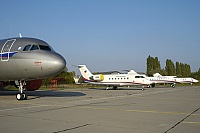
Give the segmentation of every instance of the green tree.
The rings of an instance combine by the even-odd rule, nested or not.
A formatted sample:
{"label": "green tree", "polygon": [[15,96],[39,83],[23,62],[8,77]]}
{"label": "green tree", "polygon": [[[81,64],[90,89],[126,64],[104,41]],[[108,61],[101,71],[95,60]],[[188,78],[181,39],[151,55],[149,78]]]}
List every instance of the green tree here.
{"label": "green tree", "polygon": [[155,57],[154,62],[154,70],[156,70],[158,72],[161,70],[160,61],[159,62],[158,57]]}
{"label": "green tree", "polygon": [[175,66],[173,62],[169,59],[167,59],[166,62],[165,70],[166,70],[167,75],[175,75],[176,74],[175,71]]}
{"label": "green tree", "polygon": [[43,85],[47,88],[50,84],[51,78],[46,78],[42,80],[42,85]]}
{"label": "green tree", "polygon": [[189,77],[191,74],[191,69],[190,65],[186,64],[185,65],[186,73],[186,77]]}
{"label": "green tree", "polygon": [[153,69],[153,66],[154,62],[153,61],[153,57],[152,57],[149,55],[147,59],[147,72],[146,70],[147,75],[153,75],[153,71],[152,73]]}
{"label": "green tree", "polygon": [[147,72],[146,70],[147,75],[151,76],[152,75],[157,72],[160,72],[161,70],[160,63],[158,59],[158,57],[154,57],[156,58],[150,56],[150,54],[147,59]]}
{"label": "green tree", "polygon": [[200,80],[200,69],[199,67],[198,71],[194,72],[191,72],[191,77],[196,79]]}
{"label": "green tree", "polygon": [[181,76],[181,70],[180,63],[178,62],[176,62],[176,74],[177,76]]}

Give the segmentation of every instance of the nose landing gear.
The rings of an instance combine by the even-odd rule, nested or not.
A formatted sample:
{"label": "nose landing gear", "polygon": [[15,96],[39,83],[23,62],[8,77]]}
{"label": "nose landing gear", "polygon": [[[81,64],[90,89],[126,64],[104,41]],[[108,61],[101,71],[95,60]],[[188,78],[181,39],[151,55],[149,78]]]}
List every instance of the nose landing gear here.
{"label": "nose landing gear", "polygon": [[20,81],[18,81],[19,85],[19,93],[16,94],[16,99],[19,100],[26,100],[28,97],[26,93],[24,91],[24,87],[26,83],[25,84],[25,80],[24,82]]}

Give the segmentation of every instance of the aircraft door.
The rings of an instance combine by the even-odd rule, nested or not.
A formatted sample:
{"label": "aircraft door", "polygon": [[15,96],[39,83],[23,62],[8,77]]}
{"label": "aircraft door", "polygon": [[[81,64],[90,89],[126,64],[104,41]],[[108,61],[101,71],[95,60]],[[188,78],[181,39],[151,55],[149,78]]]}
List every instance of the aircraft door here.
{"label": "aircraft door", "polygon": [[10,52],[11,49],[13,45],[16,40],[17,39],[10,39],[12,40],[7,40],[3,46],[1,52],[1,61],[8,61],[9,60]]}

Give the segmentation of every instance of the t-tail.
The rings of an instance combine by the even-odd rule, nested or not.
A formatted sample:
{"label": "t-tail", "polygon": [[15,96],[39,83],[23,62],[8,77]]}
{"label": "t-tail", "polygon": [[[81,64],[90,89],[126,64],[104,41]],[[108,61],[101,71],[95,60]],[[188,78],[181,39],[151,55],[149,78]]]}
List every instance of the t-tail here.
{"label": "t-tail", "polygon": [[154,73],[153,76],[154,77],[162,77],[162,75],[158,73]]}
{"label": "t-tail", "polygon": [[78,67],[80,71],[82,76],[83,76],[84,80],[85,82],[85,80],[88,81],[92,78],[90,77],[93,77],[93,75],[88,69],[86,66],[87,65],[79,65]]}

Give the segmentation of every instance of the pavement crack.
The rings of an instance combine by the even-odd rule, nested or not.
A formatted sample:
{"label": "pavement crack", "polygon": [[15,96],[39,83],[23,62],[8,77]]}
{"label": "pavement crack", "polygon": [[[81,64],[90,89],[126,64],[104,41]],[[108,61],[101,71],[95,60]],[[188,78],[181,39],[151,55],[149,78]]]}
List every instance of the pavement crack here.
{"label": "pavement crack", "polygon": [[170,128],[165,132],[163,133],[167,133],[168,132],[177,126],[181,123],[186,119],[199,110],[200,110],[200,107],[198,108],[188,115],[181,120],[173,126]]}
{"label": "pavement crack", "polygon": [[83,125],[78,126],[70,128],[68,128],[63,130],[52,132],[55,133],[60,133],[72,130],[84,127],[92,124],[85,124]]}

